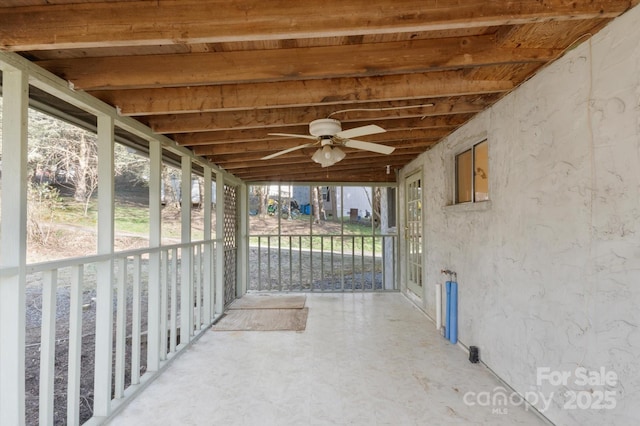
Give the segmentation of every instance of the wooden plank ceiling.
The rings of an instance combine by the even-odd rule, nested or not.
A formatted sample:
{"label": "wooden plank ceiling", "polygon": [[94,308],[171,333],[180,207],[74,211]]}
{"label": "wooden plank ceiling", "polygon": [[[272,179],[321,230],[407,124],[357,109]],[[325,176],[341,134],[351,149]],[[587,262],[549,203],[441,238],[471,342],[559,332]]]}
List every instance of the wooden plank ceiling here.
{"label": "wooden plank ceiling", "polygon": [[[281,1],[219,0],[91,1],[70,0],[1,0],[0,5],[0,48],[18,53],[104,101],[207,158],[246,181],[319,182],[393,182],[398,170],[549,63],[602,28],[608,21],[636,5],[640,0],[525,0],[521,1],[433,0],[285,0]],[[388,131],[358,139],[396,147],[390,156],[345,147],[346,159],[326,169],[310,160],[318,146],[298,150],[266,161],[261,157],[312,141],[268,135],[272,133],[309,134],[308,122],[327,116],[341,121],[344,130],[375,123]]]}

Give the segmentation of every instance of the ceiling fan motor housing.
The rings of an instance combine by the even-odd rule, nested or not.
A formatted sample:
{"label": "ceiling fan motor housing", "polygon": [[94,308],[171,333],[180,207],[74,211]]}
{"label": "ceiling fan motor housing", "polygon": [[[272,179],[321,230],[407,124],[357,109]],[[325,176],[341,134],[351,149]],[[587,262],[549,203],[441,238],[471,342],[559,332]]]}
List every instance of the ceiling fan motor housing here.
{"label": "ceiling fan motor housing", "polygon": [[318,119],[313,121],[309,125],[309,131],[312,136],[321,137],[325,136],[332,137],[342,130],[341,124],[338,120],[332,119]]}

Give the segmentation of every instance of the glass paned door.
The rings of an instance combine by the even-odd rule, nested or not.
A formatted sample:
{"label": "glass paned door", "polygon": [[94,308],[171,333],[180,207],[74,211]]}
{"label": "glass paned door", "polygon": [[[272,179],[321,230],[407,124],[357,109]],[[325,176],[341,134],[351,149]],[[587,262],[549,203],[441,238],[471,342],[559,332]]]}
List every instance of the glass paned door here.
{"label": "glass paned door", "polygon": [[423,293],[422,288],[422,204],[422,182],[421,173],[419,172],[409,177],[406,182],[406,224],[405,228],[406,250],[406,258],[407,284],[409,289],[421,298]]}

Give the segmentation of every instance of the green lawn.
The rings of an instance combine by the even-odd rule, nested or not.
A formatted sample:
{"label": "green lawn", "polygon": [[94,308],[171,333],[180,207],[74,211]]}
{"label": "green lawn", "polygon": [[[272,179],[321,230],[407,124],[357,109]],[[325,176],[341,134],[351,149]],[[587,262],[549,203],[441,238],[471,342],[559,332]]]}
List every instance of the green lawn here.
{"label": "green lawn", "polygon": [[149,230],[149,211],[147,207],[134,206],[130,205],[120,205],[116,204],[114,215],[116,230],[120,232],[139,234],[144,236],[148,236]]}
{"label": "green lawn", "polygon": [[[298,248],[341,252],[350,253],[354,250],[356,254],[363,252],[372,253],[375,247],[375,253],[381,253],[382,247],[382,238],[375,238],[371,226],[365,223],[350,223],[346,217],[342,224],[338,221],[324,221],[319,224],[312,224],[314,236],[310,236],[310,218],[306,215],[301,215],[291,220],[282,219],[282,232],[291,235],[291,241],[288,235],[282,235],[280,241],[280,248]],[[86,227],[95,227],[97,219],[96,202],[91,201],[86,216],[84,212],[84,204],[76,201],[70,197],[62,197],[53,212],[53,222],[66,225]],[[146,237],[149,231],[148,207],[134,204],[116,203],[115,208],[115,227],[117,232],[139,235]],[[264,233],[265,229],[277,229],[277,218],[269,217],[261,233],[259,229],[250,229],[250,245],[258,245],[258,238],[255,234]],[[180,226],[163,226],[163,237],[180,238]],[[194,241],[202,237],[202,230],[193,230]],[[272,236],[271,241],[272,248],[278,247],[278,239]],[[266,238],[262,236],[261,243],[264,247],[267,243]]]}
{"label": "green lawn", "polygon": [[[271,237],[270,242],[272,248],[277,248],[279,243],[280,248],[305,249],[340,252],[344,250],[344,254],[372,253],[375,247],[376,254],[380,254],[382,249],[382,239],[374,234],[370,223],[361,222],[353,223],[346,217],[341,220],[335,220],[322,221],[318,224],[312,224],[309,215],[300,215],[292,219],[281,219],[280,223],[282,235],[279,242],[277,237]],[[260,239],[260,243],[264,248],[269,243],[264,235],[277,235],[278,221],[276,217],[259,217],[251,216],[250,221],[250,245],[257,246],[259,242],[259,235],[263,235]],[[311,237],[311,228],[314,232]]]}
{"label": "green lawn", "polygon": [[[62,197],[60,202],[53,212],[52,218],[52,222],[65,225],[84,227],[95,227],[97,222],[97,212],[96,203],[92,201],[89,205],[86,216],[84,210],[84,204],[68,197]],[[134,234],[146,237],[149,231],[149,212],[147,206],[140,206],[125,204],[115,204],[114,211],[115,229],[119,232],[130,234]]]}
{"label": "green lawn", "polygon": [[[75,201],[73,198],[62,197],[60,204],[53,210],[53,222],[68,225],[86,227],[92,227],[96,225],[97,219],[97,211],[95,202],[91,202],[85,216],[84,203]],[[148,212],[148,208],[141,206],[115,204],[114,213],[115,226],[118,231],[146,236],[149,230]]]}

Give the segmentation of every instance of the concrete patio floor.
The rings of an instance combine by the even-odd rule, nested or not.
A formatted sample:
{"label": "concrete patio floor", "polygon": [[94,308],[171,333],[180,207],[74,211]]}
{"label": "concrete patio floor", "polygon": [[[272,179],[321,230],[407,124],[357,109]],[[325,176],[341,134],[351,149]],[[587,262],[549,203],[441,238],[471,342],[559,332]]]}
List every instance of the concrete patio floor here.
{"label": "concrete patio floor", "polygon": [[468,392],[492,391],[502,383],[480,364],[470,364],[465,352],[444,340],[426,316],[399,293],[367,294],[308,294],[306,304],[310,310],[305,332],[208,332],[178,359],[109,424],[116,425],[456,425],[543,425],[548,423],[522,405],[506,407],[508,412],[495,413],[492,406],[466,405],[464,395]]}

